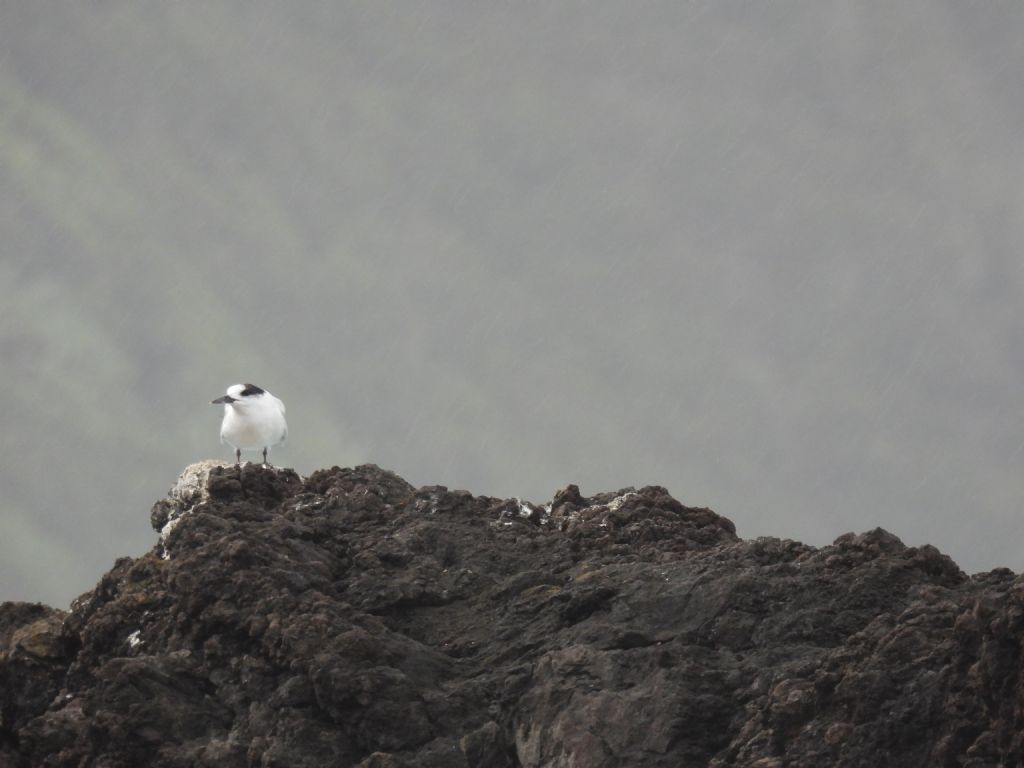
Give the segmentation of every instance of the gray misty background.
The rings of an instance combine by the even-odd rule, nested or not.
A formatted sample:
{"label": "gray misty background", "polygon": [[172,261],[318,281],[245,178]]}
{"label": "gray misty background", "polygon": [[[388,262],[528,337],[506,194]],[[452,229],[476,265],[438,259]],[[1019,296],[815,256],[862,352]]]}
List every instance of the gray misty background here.
{"label": "gray misty background", "polygon": [[588,493],[650,483],[732,518],[742,536],[774,535],[824,545],[846,531],[885,526],[911,544],[933,543],[969,571],[1024,566],[1024,413],[1021,409],[1024,162],[1024,11],[1014,4],[902,3],[363,3],[197,2],[3,3],[0,7],[0,381],[3,407],[0,465],[0,597],[65,605],[124,555],[140,556],[155,543],[148,510],[191,461],[232,455],[218,440],[219,408],[207,404],[233,382],[252,381],[287,403],[291,441],[272,458],[301,472],[372,461],[410,480],[543,503],[570,481]]}

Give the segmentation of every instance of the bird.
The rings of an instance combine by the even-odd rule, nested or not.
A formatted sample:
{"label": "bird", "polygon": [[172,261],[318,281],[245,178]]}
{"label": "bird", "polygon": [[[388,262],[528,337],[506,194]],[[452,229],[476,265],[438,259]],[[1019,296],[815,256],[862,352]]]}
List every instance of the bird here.
{"label": "bird", "polygon": [[255,385],[247,383],[230,385],[224,395],[211,401],[211,404],[224,404],[224,413],[220,433],[221,442],[229,444],[235,449],[236,464],[241,464],[241,450],[262,450],[264,465],[268,467],[267,454],[271,447],[284,443],[288,432],[283,402],[269,392]]}

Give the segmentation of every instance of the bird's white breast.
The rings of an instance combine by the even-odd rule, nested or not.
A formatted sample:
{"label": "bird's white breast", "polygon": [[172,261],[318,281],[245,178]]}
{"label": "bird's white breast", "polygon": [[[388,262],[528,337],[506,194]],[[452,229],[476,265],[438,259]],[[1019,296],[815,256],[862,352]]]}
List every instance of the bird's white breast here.
{"label": "bird's white breast", "polygon": [[260,397],[249,401],[237,401],[226,405],[221,428],[221,439],[237,449],[259,449],[276,445],[283,441],[287,433],[283,404],[275,397],[267,393]]}

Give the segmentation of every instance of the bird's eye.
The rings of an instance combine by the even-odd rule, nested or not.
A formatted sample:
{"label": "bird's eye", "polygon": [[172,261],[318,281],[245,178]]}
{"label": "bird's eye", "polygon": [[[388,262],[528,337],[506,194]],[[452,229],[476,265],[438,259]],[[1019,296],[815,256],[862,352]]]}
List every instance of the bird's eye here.
{"label": "bird's eye", "polygon": [[264,390],[255,385],[250,384],[246,384],[244,389],[240,393],[241,396],[251,396],[265,393]]}

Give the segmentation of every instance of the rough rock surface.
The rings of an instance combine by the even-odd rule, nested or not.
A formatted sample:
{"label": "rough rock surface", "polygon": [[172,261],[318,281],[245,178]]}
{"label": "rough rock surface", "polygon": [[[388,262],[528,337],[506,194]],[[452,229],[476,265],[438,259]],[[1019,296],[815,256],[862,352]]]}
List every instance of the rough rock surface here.
{"label": "rough rock surface", "polygon": [[666,766],[1018,766],[1024,761],[1022,657],[1024,582],[1008,570],[966,577],[951,560],[929,546],[909,548],[884,530],[845,536],[823,549],[777,539],[740,540],[730,522],[709,510],[685,507],[658,486],[585,497],[571,485],[544,508],[434,487],[417,488],[374,466],[319,471],[304,480],[289,470],[193,465],[151,515],[160,540],[148,555],[122,560],[66,614],[40,605],[0,604],[0,766],[241,766],[402,768]]}

